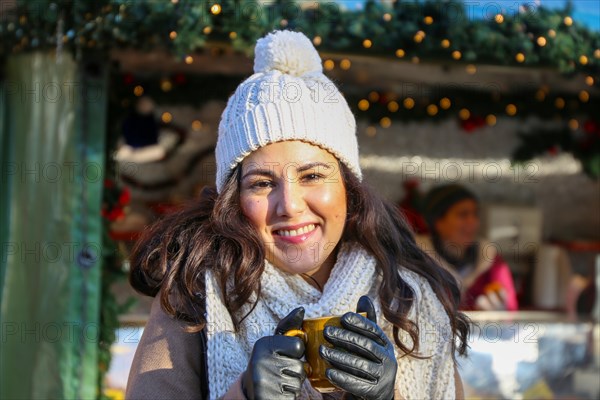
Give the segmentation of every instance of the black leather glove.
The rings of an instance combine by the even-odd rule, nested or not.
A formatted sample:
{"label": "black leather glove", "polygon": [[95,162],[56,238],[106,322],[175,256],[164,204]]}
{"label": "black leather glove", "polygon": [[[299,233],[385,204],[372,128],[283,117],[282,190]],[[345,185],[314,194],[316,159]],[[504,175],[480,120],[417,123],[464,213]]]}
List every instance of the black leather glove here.
{"label": "black leather glove", "polygon": [[367,312],[367,318],[352,312],[345,313],[341,319],[342,328],[327,326],[324,330],[324,338],[333,345],[333,348],[321,345],[319,349],[320,355],[331,364],[332,368],[327,369],[326,376],[334,385],[360,399],[387,400],[393,399],[397,364],[392,344],[383,331],[377,324],[375,310],[371,300],[366,296],[361,296],[357,306],[357,312]]}
{"label": "black leather glove", "polygon": [[304,308],[300,307],[295,309],[278,323],[275,331],[275,335],[262,337],[255,344],[247,368],[242,377],[242,390],[247,399],[295,399],[299,393],[306,376],[303,363],[300,359],[304,356],[305,346],[301,339],[296,337],[282,336],[287,331],[293,329],[300,329],[304,318]]}

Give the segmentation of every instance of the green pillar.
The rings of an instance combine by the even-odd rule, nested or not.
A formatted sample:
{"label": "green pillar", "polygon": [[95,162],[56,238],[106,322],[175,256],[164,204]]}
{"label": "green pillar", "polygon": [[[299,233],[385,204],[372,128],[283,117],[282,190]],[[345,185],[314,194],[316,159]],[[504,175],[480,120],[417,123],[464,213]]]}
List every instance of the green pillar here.
{"label": "green pillar", "polygon": [[1,255],[0,260],[0,398],[23,399],[53,398],[90,399],[97,397],[97,351],[98,347],[102,233],[100,212],[103,181],[107,98],[107,72],[104,63],[86,59],[76,63],[68,52],[58,60],[53,51],[10,56],[6,62],[0,102],[0,165],[1,169],[0,212]]}

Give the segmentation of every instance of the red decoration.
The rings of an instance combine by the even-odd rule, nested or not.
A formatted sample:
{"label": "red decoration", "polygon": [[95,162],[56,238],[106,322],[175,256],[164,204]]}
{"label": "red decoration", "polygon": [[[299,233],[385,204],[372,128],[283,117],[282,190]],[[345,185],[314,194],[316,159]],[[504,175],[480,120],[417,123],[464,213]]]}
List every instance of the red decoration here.
{"label": "red decoration", "polygon": [[467,133],[471,133],[477,129],[482,127],[486,125],[485,119],[483,117],[477,116],[471,116],[465,120],[461,120],[460,124],[462,129],[466,131]]}
{"label": "red decoration", "polygon": [[174,80],[176,84],[180,85],[185,84],[187,80],[186,76],[182,73],[179,73],[174,76]]}
{"label": "red decoration", "polygon": [[553,145],[548,149],[548,153],[553,156],[557,155],[560,149],[559,146],[555,145]]}
{"label": "red decoration", "polygon": [[600,135],[600,124],[593,120],[589,120],[584,123],[583,127],[585,132],[590,135],[595,133]]}
{"label": "red decoration", "polygon": [[120,189],[113,180],[105,179],[104,184],[105,191],[104,196],[104,200],[101,211],[101,216],[111,222],[125,218],[125,212],[124,207],[130,202],[131,198],[130,191],[126,188]]}
{"label": "red decoration", "polygon": [[126,85],[130,85],[134,83],[134,76],[131,74],[125,74],[123,78],[123,80]]}
{"label": "red decoration", "polygon": [[127,205],[129,203],[131,196],[129,190],[126,188],[125,187],[119,197],[118,203],[123,206]]}
{"label": "red decoration", "polygon": [[419,191],[419,181],[415,179],[409,179],[403,183],[405,195],[399,204],[399,208],[402,212],[413,229],[418,234],[423,234],[428,232],[428,228],[425,220],[420,211],[420,202],[422,198],[422,195]]}
{"label": "red decoration", "polygon": [[107,218],[111,221],[115,221],[124,218],[125,216],[124,210],[121,208],[115,208],[109,212],[108,213]]}

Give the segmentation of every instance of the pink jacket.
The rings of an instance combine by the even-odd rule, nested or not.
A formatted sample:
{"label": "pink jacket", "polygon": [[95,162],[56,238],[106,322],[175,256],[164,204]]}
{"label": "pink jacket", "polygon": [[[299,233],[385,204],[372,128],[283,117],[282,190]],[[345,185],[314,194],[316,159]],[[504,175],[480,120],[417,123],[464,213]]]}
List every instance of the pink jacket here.
{"label": "pink jacket", "polygon": [[500,285],[504,290],[506,294],[506,307],[507,311],[514,311],[518,310],[518,304],[516,292],[510,268],[501,256],[497,254],[489,268],[485,272],[481,273],[469,287],[464,290],[461,308],[465,310],[475,310],[475,299],[480,295],[484,294],[486,286],[494,282]]}

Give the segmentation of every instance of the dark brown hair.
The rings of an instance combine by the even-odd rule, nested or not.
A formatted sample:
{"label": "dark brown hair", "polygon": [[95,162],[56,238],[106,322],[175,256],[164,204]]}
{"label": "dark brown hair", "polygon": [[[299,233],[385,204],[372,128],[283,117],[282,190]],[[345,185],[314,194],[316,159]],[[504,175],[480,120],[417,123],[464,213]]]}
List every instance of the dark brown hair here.
{"label": "dark brown hair", "polygon": [[[239,187],[241,164],[231,173],[219,196],[214,188],[205,188],[200,199],[180,212],[167,216],[150,227],[136,244],[131,257],[130,283],[137,291],[153,297],[161,290],[161,305],[168,314],[188,322],[190,331],[200,331],[205,325],[204,300],[204,277],[207,270],[214,271],[223,294],[228,280],[233,277],[234,289],[225,298],[225,305],[232,315],[250,300],[252,293],[260,294],[260,278],[264,268],[265,251],[259,234],[242,213],[239,201]],[[399,268],[404,268],[424,277],[431,286],[449,317],[452,335],[441,339],[452,341],[452,348],[462,354],[466,354],[469,325],[467,317],[457,310],[461,295],[456,280],[416,245],[413,233],[396,207],[379,196],[367,185],[359,181],[343,163],[339,163],[346,192],[348,213],[342,239],[359,242],[376,258],[378,271],[383,277],[379,292],[384,317],[394,325],[394,342],[405,353],[418,358],[419,328],[407,315],[413,301],[414,293],[397,272]],[[411,337],[413,345],[409,347],[399,339],[399,330],[404,330]],[[237,326],[244,317],[234,322]]]}

